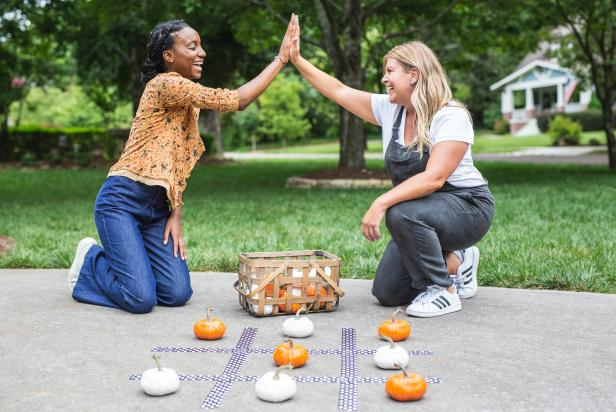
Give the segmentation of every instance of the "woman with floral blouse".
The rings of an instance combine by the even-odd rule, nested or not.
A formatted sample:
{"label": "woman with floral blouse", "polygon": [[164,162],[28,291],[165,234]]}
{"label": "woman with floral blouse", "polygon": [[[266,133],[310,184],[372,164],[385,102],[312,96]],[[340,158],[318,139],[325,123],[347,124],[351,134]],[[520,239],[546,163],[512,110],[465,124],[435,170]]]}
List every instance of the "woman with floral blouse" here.
{"label": "woman with floral blouse", "polygon": [[148,313],[156,305],[183,306],[193,295],[186,260],[186,248],[182,233],[182,194],[186,187],[186,181],[195,164],[205,150],[198,131],[198,116],[201,108],[223,112],[243,110],[265,90],[288,61],[292,29],[294,22],[292,17],[278,53],[274,59],[257,77],[235,90],[207,88],[193,81],[201,77],[206,52],[202,48],[199,34],[185,23],[178,20],[161,23],[150,33],[147,49],[147,58],[143,65],[141,79],[145,87],[125,148],[118,162],[112,166],[95,202],[95,221],[102,247],[92,238],[82,239],[78,244],[74,260],[67,276],[73,299],[81,302],[122,309],[132,313]]}

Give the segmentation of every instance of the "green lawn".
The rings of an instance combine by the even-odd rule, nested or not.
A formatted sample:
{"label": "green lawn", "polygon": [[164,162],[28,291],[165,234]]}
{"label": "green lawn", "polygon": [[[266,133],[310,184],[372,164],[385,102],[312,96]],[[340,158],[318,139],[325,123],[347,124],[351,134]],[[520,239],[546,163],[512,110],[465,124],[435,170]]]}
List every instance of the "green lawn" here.
{"label": "green lawn", "polygon": [[[325,249],[342,257],[344,277],[372,278],[388,236],[373,244],[362,238],[358,225],[363,215],[380,190],[318,190],[286,189],[282,186],[288,176],[333,166],[335,162],[314,162],[270,161],[266,162],[239,162],[223,165],[197,167],[190,179],[185,199],[185,229],[191,270],[237,271],[239,252],[304,249]],[[616,293],[616,272],[613,264],[616,260],[616,218],[616,174],[599,167],[479,163],[479,168],[489,180],[497,203],[497,211],[493,227],[479,245],[482,257],[478,280],[484,285],[608,292]],[[0,234],[14,238],[19,243],[11,253],[0,257],[0,268],[33,267],[42,268],[69,267],[76,244],[81,237],[96,235],[92,208],[98,189],[107,174],[104,170],[65,170],[25,171],[0,169]],[[371,167],[379,167],[379,162],[369,162]]]}
{"label": "green lawn", "polygon": [[[552,140],[547,134],[543,134],[535,136],[521,137],[516,137],[509,135],[496,135],[491,132],[481,131],[477,131],[475,138],[475,143],[472,149],[474,153],[496,153],[511,152],[530,147],[544,147],[551,146]],[[277,147],[271,148],[265,148],[259,151],[267,153],[339,153],[339,142],[335,140],[325,141],[314,141],[308,144],[290,146],[286,148]],[[605,133],[601,131],[583,132],[580,144],[586,145],[592,137],[606,145],[606,140]],[[381,140],[369,140],[367,153],[382,153],[382,144]],[[247,148],[241,151],[248,151]]]}

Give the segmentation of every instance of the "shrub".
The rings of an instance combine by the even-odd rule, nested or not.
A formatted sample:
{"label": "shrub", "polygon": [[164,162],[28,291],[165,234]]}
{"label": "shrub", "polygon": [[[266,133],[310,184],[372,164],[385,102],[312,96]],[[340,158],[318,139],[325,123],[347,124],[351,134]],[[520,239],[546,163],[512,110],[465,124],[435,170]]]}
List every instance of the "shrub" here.
{"label": "shrub", "polygon": [[9,145],[11,149],[11,160],[16,160],[31,164],[37,161],[46,160],[54,164],[60,164],[64,160],[71,160],[82,166],[88,166],[97,157],[101,157],[107,162],[115,160],[119,155],[123,146],[123,140],[116,138],[105,129],[95,128],[50,128],[25,126],[9,130]]}
{"label": "shrub", "polygon": [[554,145],[578,145],[581,137],[582,127],[580,124],[560,115],[556,115],[553,120],[551,120],[548,132],[552,138]]}
{"label": "shrub", "polygon": [[598,110],[592,109],[585,112],[558,114],[543,114],[536,117],[539,130],[543,133],[547,132],[549,128],[550,122],[555,116],[562,116],[581,124],[582,130],[587,131],[603,130],[603,124],[602,113]]}
{"label": "shrub", "polygon": [[502,118],[495,121],[493,129],[496,134],[505,134],[509,133],[510,129],[510,125],[507,119],[506,118]]}

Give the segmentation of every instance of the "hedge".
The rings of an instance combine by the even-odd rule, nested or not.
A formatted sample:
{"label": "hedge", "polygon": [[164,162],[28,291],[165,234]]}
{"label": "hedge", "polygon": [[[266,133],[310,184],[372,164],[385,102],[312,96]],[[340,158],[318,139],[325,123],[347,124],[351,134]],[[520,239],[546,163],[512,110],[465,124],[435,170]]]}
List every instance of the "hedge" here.
{"label": "hedge", "polygon": [[595,110],[588,110],[590,111],[575,113],[561,113],[543,114],[536,117],[539,130],[543,133],[546,133],[549,129],[550,121],[557,115],[563,116],[573,121],[582,124],[582,131],[592,131],[603,130],[603,120],[601,111]]}
{"label": "hedge", "polygon": [[106,161],[110,161],[118,157],[123,147],[125,139],[128,135],[128,131],[109,130],[97,128],[48,128],[32,126],[24,126],[22,127],[9,129],[9,160],[27,163],[44,160],[56,164],[62,163],[67,160],[73,160],[78,164],[84,166],[90,165],[95,158],[101,158]]}

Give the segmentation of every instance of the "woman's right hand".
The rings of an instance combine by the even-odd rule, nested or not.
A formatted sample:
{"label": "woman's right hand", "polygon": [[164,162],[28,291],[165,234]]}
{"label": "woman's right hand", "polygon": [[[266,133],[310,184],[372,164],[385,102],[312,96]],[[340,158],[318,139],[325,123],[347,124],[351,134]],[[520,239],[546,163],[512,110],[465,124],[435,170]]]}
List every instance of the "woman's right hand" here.
{"label": "woman's right hand", "polygon": [[293,23],[292,41],[290,49],[290,57],[291,61],[295,64],[295,63],[300,57],[300,29],[298,16],[296,14],[292,17],[294,25]]}
{"label": "woman's right hand", "polygon": [[296,16],[295,14],[292,14],[291,18],[281,44],[278,55],[280,58],[284,60],[284,63],[288,62],[289,58],[289,54],[292,43],[294,32],[294,28]]}

